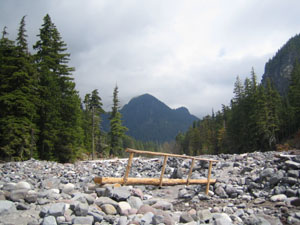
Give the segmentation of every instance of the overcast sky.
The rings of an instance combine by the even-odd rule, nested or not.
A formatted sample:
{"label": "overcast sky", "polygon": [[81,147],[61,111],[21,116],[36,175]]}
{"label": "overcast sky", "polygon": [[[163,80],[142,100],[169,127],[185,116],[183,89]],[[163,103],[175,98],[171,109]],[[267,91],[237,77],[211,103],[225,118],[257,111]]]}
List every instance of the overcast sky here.
{"label": "overcast sky", "polygon": [[288,39],[300,32],[300,0],[189,0],[50,0],[46,1],[36,0],[0,0],[0,28],[8,27],[9,38],[15,39],[21,17],[27,14],[26,25],[29,45],[32,46],[37,40],[37,35],[43,22],[43,17],[48,13],[68,47],[68,51],[71,55],[70,65],[75,67],[74,75],[77,89],[82,97],[97,88],[107,110],[111,107],[113,89],[117,83],[119,90],[119,97],[122,105],[126,104],[133,97],[146,93],[152,94],[172,108],[183,106],[187,107],[191,113],[199,117],[221,109],[221,104],[229,105],[230,100],[233,96],[233,85],[238,74],[243,79],[250,74],[252,66],[256,72],[259,82],[264,71],[264,65]]}

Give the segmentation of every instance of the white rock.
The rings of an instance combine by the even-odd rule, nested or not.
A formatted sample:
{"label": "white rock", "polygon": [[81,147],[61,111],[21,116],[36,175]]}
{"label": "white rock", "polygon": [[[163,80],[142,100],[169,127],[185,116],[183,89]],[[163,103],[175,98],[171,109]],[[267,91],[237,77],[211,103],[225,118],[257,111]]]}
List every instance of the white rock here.
{"label": "white rock", "polygon": [[287,196],[283,194],[277,194],[279,195],[275,195],[270,198],[271,201],[276,202],[281,202],[286,200],[287,198]]}

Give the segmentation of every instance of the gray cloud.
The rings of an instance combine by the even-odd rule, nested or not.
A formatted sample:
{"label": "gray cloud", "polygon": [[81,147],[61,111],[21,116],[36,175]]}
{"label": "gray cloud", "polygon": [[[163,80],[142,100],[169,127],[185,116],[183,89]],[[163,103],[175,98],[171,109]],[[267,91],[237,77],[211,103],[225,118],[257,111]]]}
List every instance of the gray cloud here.
{"label": "gray cloud", "polygon": [[224,1],[218,0],[206,2],[195,0],[188,1],[172,0],[160,1],[156,0],[150,1],[131,0],[117,1],[92,0],[86,1],[79,0],[65,1],[58,0],[46,1],[29,0],[25,1],[10,0],[1,2],[0,13],[0,27],[7,26],[11,38],[15,38],[19,22],[23,15],[28,15],[26,20],[30,46],[35,42],[44,16],[48,12],[68,46],[68,50],[71,54],[71,60],[70,64],[76,68],[74,75],[77,87],[82,97],[97,87],[107,110],[111,107],[113,87],[118,84],[119,88],[119,95],[122,105],[126,104],[131,98],[144,93],[152,94],[173,108],[185,105],[194,115],[201,116],[211,112],[213,107],[215,111],[221,108],[221,104],[228,104],[233,95],[232,90],[237,74],[243,79],[250,74],[251,66],[255,69],[259,81],[264,70],[264,65],[288,39],[300,31],[299,14],[300,2],[296,0],[283,1],[279,0],[268,0],[242,1],[236,0]]}

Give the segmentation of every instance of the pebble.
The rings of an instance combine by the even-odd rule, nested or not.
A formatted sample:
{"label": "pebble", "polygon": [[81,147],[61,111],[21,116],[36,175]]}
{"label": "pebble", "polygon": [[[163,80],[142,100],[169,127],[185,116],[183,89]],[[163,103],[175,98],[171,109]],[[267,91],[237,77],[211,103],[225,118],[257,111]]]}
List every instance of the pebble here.
{"label": "pebble", "polygon": [[[209,195],[205,195],[205,185],[199,185],[181,186],[177,189],[165,187],[161,190],[154,186],[121,186],[105,185],[101,187],[95,185],[92,179],[96,176],[123,176],[128,160],[103,160],[78,162],[74,164],[61,164],[54,162],[40,161],[32,159],[22,162],[0,163],[0,224],[5,224],[9,221],[20,221],[20,224],[34,225],[39,224],[93,224],[97,225],[112,224],[174,224],[183,223],[191,225],[196,224],[226,225],[231,224],[281,224],[280,219],[288,224],[296,224],[300,222],[300,185],[299,180],[300,168],[299,157],[271,152],[254,152],[241,155],[222,154],[215,156],[200,156],[220,160],[213,167],[212,179],[217,178],[217,183],[210,186]],[[138,158],[133,160],[130,176],[141,177],[160,177],[161,168],[157,165],[162,160]],[[190,161],[169,157],[164,177],[179,177],[184,178],[189,171]],[[208,163],[195,163],[192,179],[207,178]],[[21,219],[17,218],[22,215]]]}

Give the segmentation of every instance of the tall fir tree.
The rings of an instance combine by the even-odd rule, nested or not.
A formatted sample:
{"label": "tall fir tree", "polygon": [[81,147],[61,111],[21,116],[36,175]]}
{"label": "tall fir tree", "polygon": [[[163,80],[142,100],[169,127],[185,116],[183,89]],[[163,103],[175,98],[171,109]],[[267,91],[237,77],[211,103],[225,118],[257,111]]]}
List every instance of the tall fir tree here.
{"label": "tall fir tree", "polygon": [[92,159],[94,159],[95,155],[95,150],[96,148],[98,153],[102,152],[101,145],[101,134],[100,127],[101,119],[100,115],[105,111],[102,108],[101,96],[100,98],[97,88],[93,90],[91,94],[86,94],[84,101],[85,107],[85,115],[86,123],[84,131],[85,133],[85,139],[86,147],[88,148],[88,152],[92,154]]}
{"label": "tall fir tree", "polygon": [[37,117],[36,110],[36,105],[37,101],[36,96],[36,74],[32,64],[31,56],[28,52],[27,38],[25,26],[25,15],[21,20],[17,38],[16,47],[13,42],[7,39],[4,31],[1,41],[1,54],[0,52],[1,58],[1,84],[0,97],[1,113],[0,126],[1,132],[0,147],[4,156],[1,157],[17,160],[22,160],[27,159],[33,155],[34,148],[33,135],[35,128],[35,121]]}
{"label": "tall fir tree", "polygon": [[300,62],[296,62],[294,66],[293,70],[291,74],[291,78],[289,90],[288,95],[288,99],[292,109],[293,114],[294,126],[293,130],[295,131],[299,130],[300,126]]}
{"label": "tall fir tree", "polygon": [[122,148],[122,138],[124,135],[127,128],[123,126],[122,127],[121,114],[119,111],[119,107],[118,90],[118,86],[116,85],[114,89],[113,96],[113,102],[112,111],[110,117],[110,130],[109,134],[110,138],[110,155],[113,156],[119,156],[123,155]]}
{"label": "tall fir tree", "polygon": [[81,117],[80,100],[78,93],[75,89],[75,84],[71,76],[74,68],[68,66],[69,58],[70,54],[66,53],[67,48],[56,27],[52,22],[48,13],[44,18],[44,22],[40,30],[39,39],[34,46],[35,51],[36,49],[35,60],[39,76],[39,113],[40,117],[38,124],[40,131],[38,143],[39,156],[43,159],[48,159],[57,160],[62,162],[73,161],[76,157],[82,143],[83,132],[80,126]]}

